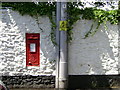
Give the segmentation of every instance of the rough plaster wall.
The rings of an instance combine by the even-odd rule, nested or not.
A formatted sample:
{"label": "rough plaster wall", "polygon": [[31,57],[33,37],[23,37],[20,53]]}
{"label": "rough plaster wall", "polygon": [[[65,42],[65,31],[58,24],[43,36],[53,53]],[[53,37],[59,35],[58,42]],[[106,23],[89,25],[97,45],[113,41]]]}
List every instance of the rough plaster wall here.
{"label": "rough plaster wall", "polygon": [[[18,12],[13,11],[9,9],[4,9],[6,10],[2,10],[1,18],[0,23],[0,75],[12,75],[10,76],[17,75],[51,75],[54,73],[55,69],[55,48],[50,39],[51,26],[50,23],[49,18],[45,16],[43,17],[39,17],[39,28],[36,19],[26,15],[25,16],[21,16]],[[25,37],[25,33],[40,33],[40,67],[36,67],[30,66],[32,67],[26,67],[26,48]],[[43,32],[39,29],[42,28],[43,30]]]}
{"label": "rough plaster wall", "polygon": [[[94,21],[84,20],[80,20],[74,25],[73,34],[73,40],[71,44],[69,44],[69,51],[68,55],[69,65],[69,74],[72,75],[87,75],[96,74],[100,75],[105,74],[118,74],[119,72],[119,67],[118,65],[120,64],[118,60],[118,36],[119,34],[118,29],[118,25],[112,25],[108,22],[107,24],[108,30],[104,30],[104,25],[102,25],[100,26],[98,31],[97,32],[94,36],[91,36],[83,40],[84,36],[90,28],[93,22]],[[94,30],[97,24],[95,22],[94,26]]]}

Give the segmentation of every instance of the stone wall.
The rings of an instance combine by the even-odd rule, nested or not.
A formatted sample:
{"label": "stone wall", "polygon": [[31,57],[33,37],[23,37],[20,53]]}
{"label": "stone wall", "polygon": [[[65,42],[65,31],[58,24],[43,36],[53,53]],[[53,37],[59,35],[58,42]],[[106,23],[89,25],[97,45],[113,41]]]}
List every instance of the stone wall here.
{"label": "stone wall", "polygon": [[35,89],[40,88],[38,89],[42,88],[40,89],[45,88],[54,88],[55,86],[55,77],[53,76],[37,76],[26,75],[22,76],[4,76],[0,77],[1,79],[4,83],[9,89],[15,88],[19,89],[20,88],[22,90],[21,88],[25,89],[24,88],[32,89],[33,87],[33,89],[37,88]]}
{"label": "stone wall", "polygon": [[[119,57],[118,46],[118,38],[119,36],[118,25],[111,25],[108,21],[107,24],[108,29],[106,30],[104,29],[104,25],[101,25],[95,35],[89,37],[85,39],[83,39],[85,34],[89,31],[93,22],[92,20],[81,20],[74,24],[73,33],[73,39],[71,44],[69,44],[68,60],[69,64],[69,74],[72,75],[93,75],[91,74],[98,75],[106,75],[115,74],[119,74],[119,62],[118,55]],[[94,29],[95,31],[95,26],[97,26],[97,23],[94,23],[93,31]]]}
{"label": "stone wall", "polygon": [[[50,39],[51,24],[50,23],[49,18],[45,16],[37,18],[39,19],[37,20],[29,16],[25,15],[26,16],[22,16],[17,12],[13,11],[9,9],[3,9],[2,11],[0,23],[0,47],[1,45],[0,52],[0,75],[2,76],[11,75],[9,76],[24,75],[55,75],[55,47],[52,43]],[[95,74],[99,75],[112,74],[119,74],[119,70],[118,47],[118,38],[119,34],[118,29],[118,25],[111,25],[108,21],[107,24],[108,30],[105,30],[103,25],[100,26],[99,29],[94,36],[91,36],[85,39],[83,39],[85,34],[87,33],[91,26],[93,22],[92,20],[81,20],[74,24],[73,33],[73,39],[72,43],[69,44],[68,58],[69,68],[69,74],[72,75],[88,75]],[[26,48],[25,37],[25,33],[40,33],[40,66],[38,67],[26,67]],[[95,29],[96,23],[94,23],[94,25],[93,29]]]}
{"label": "stone wall", "polygon": [[83,90],[81,89],[86,90],[119,90],[120,86],[120,79],[119,75],[70,75],[69,78],[69,83],[68,88],[70,88],[70,90],[74,90],[78,89]]}
{"label": "stone wall", "polygon": [[[55,77],[52,75],[55,75],[55,60],[56,58],[55,47],[50,40],[51,24],[48,17],[44,16],[42,17],[38,17],[38,19],[31,17],[27,15],[21,16],[18,12],[10,10],[11,9],[2,9],[2,12],[0,12],[0,66],[0,80],[1,80],[10,88],[19,88],[17,87],[24,88],[54,88],[55,86]],[[119,67],[120,62],[119,58],[119,54],[118,50],[120,49],[118,44],[119,34],[118,25],[111,25],[108,21],[107,24],[108,30],[105,30],[103,25],[100,26],[99,29],[94,36],[91,36],[85,39],[83,39],[85,34],[89,31],[93,22],[92,20],[80,20],[74,24],[73,33],[73,39],[71,43],[69,43],[68,48],[68,56],[69,84],[69,88],[84,88],[85,86],[89,88],[102,87],[118,87],[120,86],[119,81],[120,83],[119,76],[113,76],[120,74]],[[31,66],[27,67],[26,64],[26,51],[25,34],[27,33],[40,33],[40,66]],[[98,23],[94,23],[94,25],[93,30],[94,30]],[[80,82],[83,81],[85,82]],[[76,83],[78,84],[73,84]]]}
{"label": "stone wall", "polygon": [[[107,30],[105,30],[104,25],[105,24],[101,24],[97,32],[92,36],[87,37],[89,38],[83,39],[85,35],[90,29],[93,23],[93,29],[94,31],[98,23],[91,20],[81,20],[77,21],[73,26],[73,38],[72,43],[69,44],[68,57],[68,61],[69,75],[116,75],[120,74],[120,69],[119,50],[119,40],[118,42],[119,36],[119,29],[118,25],[111,25],[110,22],[107,22]],[[104,6],[98,7],[97,7],[98,9],[109,10],[113,10],[113,8],[109,5],[110,1],[108,0],[101,0],[103,1],[104,1]],[[96,0],[89,1],[90,0],[82,0],[87,3],[86,4],[85,7],[94,7],[94,4],[91,4],[96,1]],[[114,9],[118,9],[118,0],[113,0],[111,4],[111,5],[115,7]],[[97,1],[101,1],[99,0],[97,0]],[[84,7],[79,7],[82,8]]]}
{"label": "stone wall", "polygon": [[[0,75],[3,76],[7,76],[26,75],[54,75],[55,69],[55,46],[52,44],[50,36],[51,28],[51,24],[48,17],[44,16],[43,17],[39,17],[38,20],[27,15],[21,16],[18,12],[10,10],[11,9],[2,9],[1,13],[0,26]],[[34,67],[34,66],[27,67],[26,64],[26,45],[25,34],[28,33],[40,33],[40,66],[38,67],[39,66]]]}

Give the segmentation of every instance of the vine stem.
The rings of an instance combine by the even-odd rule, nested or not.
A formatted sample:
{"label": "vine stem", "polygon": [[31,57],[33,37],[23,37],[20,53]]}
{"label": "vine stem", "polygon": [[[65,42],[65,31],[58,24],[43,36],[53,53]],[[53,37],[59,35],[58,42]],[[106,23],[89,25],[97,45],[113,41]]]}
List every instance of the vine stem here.
{"label": "vine stem", "polygon": [[40,22],[39,24],[39,18],[38,13],[37,13],[35,18],[39,29],[43,32],[43,29],[39,26]]}

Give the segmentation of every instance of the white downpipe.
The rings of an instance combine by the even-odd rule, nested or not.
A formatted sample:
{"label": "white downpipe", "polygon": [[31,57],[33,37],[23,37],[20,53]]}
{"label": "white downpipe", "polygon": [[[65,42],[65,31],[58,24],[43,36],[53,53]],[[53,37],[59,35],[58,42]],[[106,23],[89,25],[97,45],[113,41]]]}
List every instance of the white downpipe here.
{"label": "white downpipe", "polygon": [[56,39],[57,45],[56,47],[57,51],[56,49],[57,54],[56,69],[56,81],[55,88],[59,90],[59,89],[62,90],[60,89],[65,89],[67,88],[68,80],[68,69],[67,54],[67,32],[65,31],[59,31],[59,25],[60,21],[66,21],[67,19],[67,11],[66,13],[67,7],[67,2],[61,2],[59,1],[57,2],[56,15],[57,13],[56,18],[56,22],[57,26],[56,31]]}
{"label": "white downpipe", "polygon": [[[67,86],[68,82],[68,69],[67,54],[67,32],[65,31],[60,31],[60,56],[59,71],[59,88],[62,89],[66,89],[68,85]],[[67,19],[67,11],[66,13],[67,7],[67,2],[61,2],[61,21],[66,21]]]}
{"label": "white downpipe", "polygon": [[61,4],[62,3],[58,2],[56,4],[56,26],[57,24],[56,31],[56,44],[57,42],[56,49],[56,54],[57,56],[56,61],[57,59],[56,64],[56,79],[55,88],[58,89],[59,87],[59,69],[60,55],[60,37],[59,24],[61,17]]}

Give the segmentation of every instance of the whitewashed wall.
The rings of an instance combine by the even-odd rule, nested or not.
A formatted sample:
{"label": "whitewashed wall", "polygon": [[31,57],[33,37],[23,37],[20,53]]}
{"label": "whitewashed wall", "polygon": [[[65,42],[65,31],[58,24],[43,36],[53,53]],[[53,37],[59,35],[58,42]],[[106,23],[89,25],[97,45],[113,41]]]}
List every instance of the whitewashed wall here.
{"label": "whitewashed wall", "polygon": [[[9,9],[5,10],[2,10],[1,18],[0,23],[0,75],[12,75],[10,76],[19,75],[55,75],[55,48],[50,39],[50,33],[51,25],[48,17],[44,16],[45,17],[39,17],[39,23],[40,28],[38,26],[36,19],[26,15],[22,16],[17,12],[16,12]],[[68,59],[69,63],[69,75],[85,75],[98,74],[96,75],[105,74],[119,74],[119,66],[120,62],[118,58],[119,53],[118,52],[118,36],[119,34],[117,25],[111,25],[108,21],[107,25],[109,30],[104,30],[104,26],[102,24],[99,29],[99,30],[94,36],[83,39],[83,38],[86,33],[90,28],[93,22],[94,21],[85,20],[81,20],[74,24],[73,33],[73,40],[71,44],[69,44]],[[26,50],[25,37],[25,33],[40,33],[40,62],[40,67],[26,67]],[[43,32],[39,29],[43,28]],[[95,27],[98,24],[94,24]]]}
{"label": "whitewashed wall", "polygon": [[[12,75],[10,76],[17,75],[50,75],[54,74],[55,68],[55,48],[50,39],[51,25],[48,17],[44,16],[45,17],[39,17],[39,28],[36,20],[36,19],[26,15],[25,16],[21,16],[18,12],[13,11],[9,9],[5,9],[0,12],[2,12],[1,16],[0,25],[0,75]],[[26,48],[25,37],[25,33],[40,33],[40,67],[36,66],[37,67],[29,66],[31,67],[26,67]],[[39,29],[42,28],[43,30],[43,32]]]}
{"label": "whitewashed wall", "polygon": [[[69,44],[69,52],[68,56],[69,64],[69,74],[72,75],[89,75],[94,74],[98,75],[109,74],[119,74],[119,68],[120,70],[119,63],[120,65],[118,57],[119,54],[118,51],[118,38],[119,34],[118,29],[118,25],[112,25],[108,22],[107,24],[108,30],[106,30],[104,29],[104,25],[102,25],[99,27],[99,31],[93,36],[91,36],[85,39],[83,39],[85,34],[89,31],[91,26],[93,22],[94,21],[86,20],[81,20],[74,24],[73,33],[73,40],[71,44]],[[92,29],[95,29],[95,26],[98,24],[94,24],[94,28]]]}

